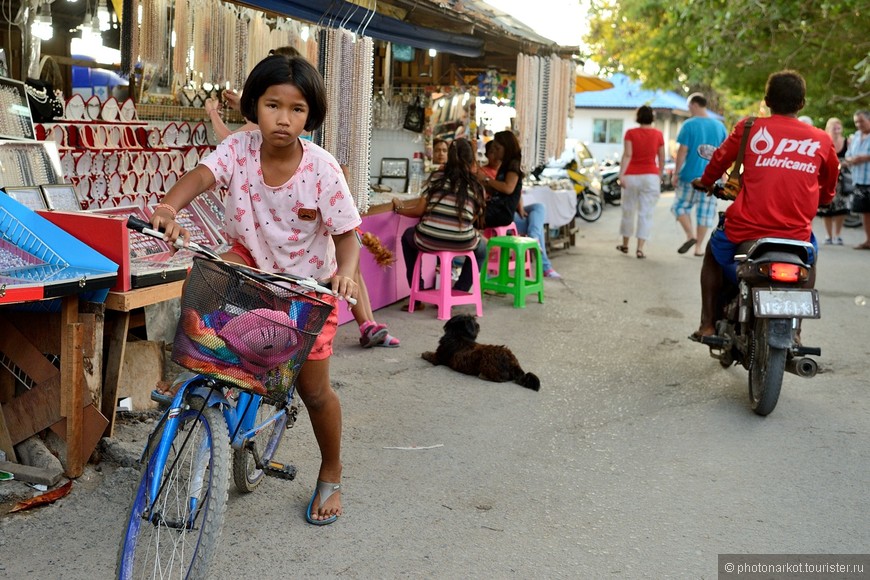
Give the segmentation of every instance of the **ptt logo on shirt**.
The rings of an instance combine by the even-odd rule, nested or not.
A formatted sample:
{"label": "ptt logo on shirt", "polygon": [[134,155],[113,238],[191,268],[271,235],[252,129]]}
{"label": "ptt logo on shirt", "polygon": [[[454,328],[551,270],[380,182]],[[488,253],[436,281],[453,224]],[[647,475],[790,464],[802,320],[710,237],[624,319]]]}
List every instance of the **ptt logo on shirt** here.
{"label": "ptt logo on shirt", "polygon": [[801,171],[808,173],[817,173],[819,167],[811,161],[800,161],[791,159],[788,154],[793,154],[797,156],[807,157],[814,161],[815,157],[821,146],[820,142],[811,138],[800,140],[785,138],[776,140],[765,127],[761,127],[749,142],[750,150],[757,155],[755,166],[760,167],[773,167]]}

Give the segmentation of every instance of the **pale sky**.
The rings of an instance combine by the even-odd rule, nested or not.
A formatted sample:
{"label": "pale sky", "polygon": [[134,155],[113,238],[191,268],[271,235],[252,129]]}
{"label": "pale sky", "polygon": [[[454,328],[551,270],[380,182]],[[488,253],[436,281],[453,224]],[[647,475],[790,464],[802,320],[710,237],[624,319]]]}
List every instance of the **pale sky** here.
{"label": "pale sky", "polygon": [[587,11],[581,4],[586,5],[587,1],[573,0],[485,0],[486,3],[511,15],[531,28],[541,35],[565,46],[574,46],[582,44],[582,38],[587,25]]}

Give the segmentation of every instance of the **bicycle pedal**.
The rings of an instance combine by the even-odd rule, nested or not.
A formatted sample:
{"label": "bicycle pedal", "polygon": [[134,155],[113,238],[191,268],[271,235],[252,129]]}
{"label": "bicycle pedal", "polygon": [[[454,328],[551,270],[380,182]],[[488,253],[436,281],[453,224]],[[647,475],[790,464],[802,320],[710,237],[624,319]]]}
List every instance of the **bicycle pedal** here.
{"label": "bicycle pedal", "polygon": [[269,463],[263,466],[262,470],[265,475],[287,480],[293,480],[296,475],[296,468],[292,465],[285,465],[271,460]]}

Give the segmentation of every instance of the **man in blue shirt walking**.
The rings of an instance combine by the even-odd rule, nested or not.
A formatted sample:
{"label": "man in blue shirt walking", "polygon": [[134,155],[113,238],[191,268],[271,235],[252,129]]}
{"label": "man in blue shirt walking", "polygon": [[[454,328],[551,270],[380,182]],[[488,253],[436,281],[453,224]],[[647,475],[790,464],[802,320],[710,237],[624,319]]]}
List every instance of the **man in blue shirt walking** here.
{"label": "man in blue shirt walking", "polygon": [[[691,117],[682,126],[677,137],[679,147],[676,158],[674,176],[675,198],[672,211],[686,234],[686,241],[677,251],[682,254],[695,246],[694,256],[704,256],[703,243],[708,230],[715,226],[717,215],[717,198],[696,190],[691,186],[691,182],[702,175],[713,152],[727,137],[727,132],[722,122],[709,116],[707,110],[707,100],[701,93],[694,93],[688,97],[687,104]],[[692,229],[691,210],[696,206],[696,230]]]}

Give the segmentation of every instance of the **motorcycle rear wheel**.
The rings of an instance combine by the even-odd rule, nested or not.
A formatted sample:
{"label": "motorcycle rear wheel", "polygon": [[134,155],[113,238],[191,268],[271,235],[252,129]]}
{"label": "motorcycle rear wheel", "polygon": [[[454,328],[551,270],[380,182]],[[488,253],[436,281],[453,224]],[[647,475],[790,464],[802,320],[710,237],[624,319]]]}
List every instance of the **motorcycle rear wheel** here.
{"label": "motorcycle rear wheel", "polygon": [[577,195],[576,216],[588,222],[595,222],[600,218],[603,212],[603,205],[600,200],[595,194],[588,193]]}
{"label": "motorcycle rear wheel", "polygon": [[752,408],[755,413],[761,416],[766,416],[772,412],[777,404],[781,389],[787,355],[786,349],[772,348],[769,343],[769,319],[756,319],[752,347],[753,351],[749,373],[749,395]]}

